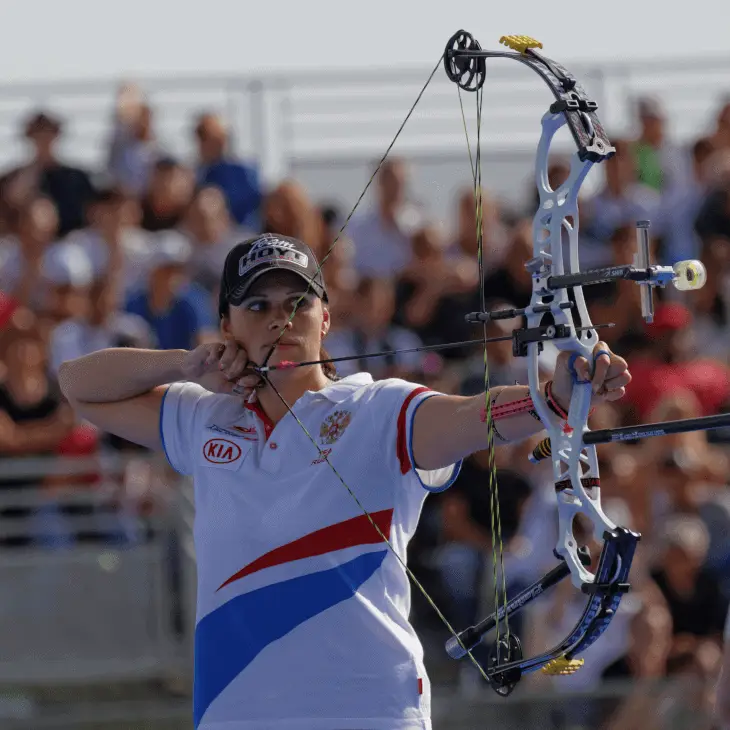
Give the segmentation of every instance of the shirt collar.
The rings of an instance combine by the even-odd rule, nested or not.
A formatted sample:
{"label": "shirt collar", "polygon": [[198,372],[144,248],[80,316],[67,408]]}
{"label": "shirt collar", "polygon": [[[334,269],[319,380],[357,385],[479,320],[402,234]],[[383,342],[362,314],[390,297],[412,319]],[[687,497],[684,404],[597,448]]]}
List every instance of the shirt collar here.
{"label": "shirt collar", "polygon": [[312,394],[316,396],[322,396],[335,403],[340,403],[347,399],[358,389],[374,382],[371,374],[367,372],[360,372],[348,376],[336,381],[322,389]]}
{"label": "shirt collar", "polygon": [[[307,391],[294,405],[295,408],[305,397],[309,398],[324,397],[333,402],[338,404],[342,402],[352,395],[358,389],[374,382],[371,374],[367,372],[360,372],[345,377],[333,382],[322,389],[318,391]],[[250,397],[250,400],[244,404],[244,408],[263,415],[263,411],[258,403],[255,390]]]}

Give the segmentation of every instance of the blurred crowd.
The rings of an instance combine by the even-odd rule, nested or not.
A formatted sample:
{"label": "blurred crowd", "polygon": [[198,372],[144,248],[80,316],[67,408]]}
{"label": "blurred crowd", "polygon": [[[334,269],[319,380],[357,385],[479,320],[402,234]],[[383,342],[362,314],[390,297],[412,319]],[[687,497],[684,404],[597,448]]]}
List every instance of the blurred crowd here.
{"label": "blurred crowd", "polygon": [[[104,169],[84,170],[55,154],[65,127],[51,109],[35,112],[21,129],[30,149],[27,161],[0,176],[0,459],[22,456],[93,456],[101,452],[139,453],[138,448],[77,421],[60,394],[54,377],[61,362],[110,346],[189,348],[217,336],[216,296],[221,265],[232,243],[262,231],[302,238],[323,258],[334,324],[325,346],[333,357],[470,339],[482,335],[463,316],[480,308],[474,192],[468,178],[454,200],[453,231],[411,196],[409,161],[391,157],[376,175],[373,202],[357,212],[339,243],[329,251],[343,222],[344,202],[313,201],[298,180],[286,179],[272,187],[263,186],[256,165],[231,155],[226,119],[204,111],[190,125],[191,162],[170,156],[155,133],[155,111],[132,83],[118,92]],[[699,257],[707,266],[708,284],[698,292],[659,291],[655,323],[646,325],[640,315],[639,288],[631,282],[603,284],[584,290],[593,322],[616,324],[600,335],[629,362],[634,379],[623,402],[597,407],[590,424],[594,428],[720,413],[730,405],[730,103],[722,106],[705,135],[682,147],[668,137],[666,113],[655,99],[640,99],[636,105],[637,134],[612,140],[618,153],[600,167],[601,185],[579,202],[582,266],[633,262],[636,219],[650,219],[654,259],[666,264]],[[587,653],[585,670],[555,686],[592,686],[608,678],[697,677],[706,691],[717,674],[730,589],[730,491],[727,486],[730,433],[721,430],[600,446],[603,503],[610,517],[644,534],[632,575],[635,586],[605,638]],[[452,489],[429,498],[410,554],[414,568],[455,625],[464,627],[487,613],[493,601],[491,517],[487,452],[467,458]],[[509,591],[524,587],[552,566],[557,524],[550,473],[527,462],[534,441],[497,449],[500,508]],[[523,206],[506,204],[483,190],[485,288],[489,308],[526,306],[531,296],[531,279],[523,264],[531,257],[535,196],[527,187]],[[471,395],[483,390],[483,348],[464,346],[436,353],[407,353],[341,363],[340,375],[368,369],[376,378],[398,376],[447,392]],[[547,646],[564,637],[581,609],[583,597],[566,584],[517,621],[530,647]],[[54,539],[48,539],[49,515],[39,522],[32,510],[3,510],[0,518],[21,517],[36,526],[13,538],[0,536],[3,546],[120,539],[114,530],[84,536],[57,527],[64,511],[54,514]],[[524,361],[513,358],[509,340],[489,348],[490,384],[526,383]],[[570,161],[555,156],[548,172],[553,188],[567,179]],[[432,616],[414,595],[415,619],[427,636]],[[490,322],[489,335],[507,335],[520,321]],[[20,477],[1,481],[2,490],[30,487],[32,480]],[[586,525],[575,525],[585,542],[596,547]],[[547,347],[544,359],[546,377],[555,354]],[[469,686],[468,667],[459,681]],[[711,701],[700,691],[697,703]],[[150,509],[142,498],[136,509]]]}

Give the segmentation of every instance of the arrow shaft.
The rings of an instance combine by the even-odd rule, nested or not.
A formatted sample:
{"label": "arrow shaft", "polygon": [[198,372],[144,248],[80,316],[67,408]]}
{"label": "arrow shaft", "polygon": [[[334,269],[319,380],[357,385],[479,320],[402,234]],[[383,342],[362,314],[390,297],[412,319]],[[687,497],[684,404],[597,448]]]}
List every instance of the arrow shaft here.
{"label": "arrow shaft", "polygon": [[[411,348],[383,351],[324,359],[300,362],[284,361],[278,364],[252,368],[256,373],[260,374],[299,367],[367,359],[408,353],[445,350],[474,345],[487,344],[513,340],[513,334],[508,335],[433,345],[427,345]],[[577,332],[614,326],[611,324],[601,324],[588,327],[581,327],[574,329]]]}

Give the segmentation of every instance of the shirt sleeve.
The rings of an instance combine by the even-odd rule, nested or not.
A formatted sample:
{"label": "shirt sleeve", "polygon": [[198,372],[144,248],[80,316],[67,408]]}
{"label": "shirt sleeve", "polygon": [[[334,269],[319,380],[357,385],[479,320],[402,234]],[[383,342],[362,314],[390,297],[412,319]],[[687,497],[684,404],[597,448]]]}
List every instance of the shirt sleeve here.
{"label": "shirt sleeve", "polygon": [[194,383],[183,382],[171,384],[166,390],[161,404],[159,426],[161,440],[166,457],[171,466],[178,472],[185,475],[192,475],[194,468],[194,456],[198,451],[194,448],[196,436],[207,420],[215,405],[219,400],[219,396]]}
{"label": "shirt sleeve", "polygon": [[455,463],[439,469],[427,470],[416,468],[412,448],[413,420],[418,409],[427,399],[441,394],[423,386],[398,379],[388,379],[376,382],[374,390],[373,401],[371,409],[375,422],[376,432],[381,433],[383,441],[381,447],[386,455],[388,466],[401,477],[415,475],[422,488],[431,492],[439,492],[448,489],[457,478],[462,463],[461,459]]}

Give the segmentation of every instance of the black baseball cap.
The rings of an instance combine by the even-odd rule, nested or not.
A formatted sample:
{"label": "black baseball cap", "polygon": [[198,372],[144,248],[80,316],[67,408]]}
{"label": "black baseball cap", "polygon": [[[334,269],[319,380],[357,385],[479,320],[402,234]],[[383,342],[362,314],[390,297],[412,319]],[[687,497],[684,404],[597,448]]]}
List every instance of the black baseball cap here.
{"label": "black baseball cap", "polygon": [[236,244],[229,252],[224,263],[219,296],[219,316],[223,316],[227,310],[228,305],[238,305],[243,301],[253,283],[262,275],[276,269],[281,269],[294,272],[310,285],[308,289],[327,302],[327,294],[323,276],[316,258],[310,247],[300,240],[295,238],[276,234],[266,233]]}

